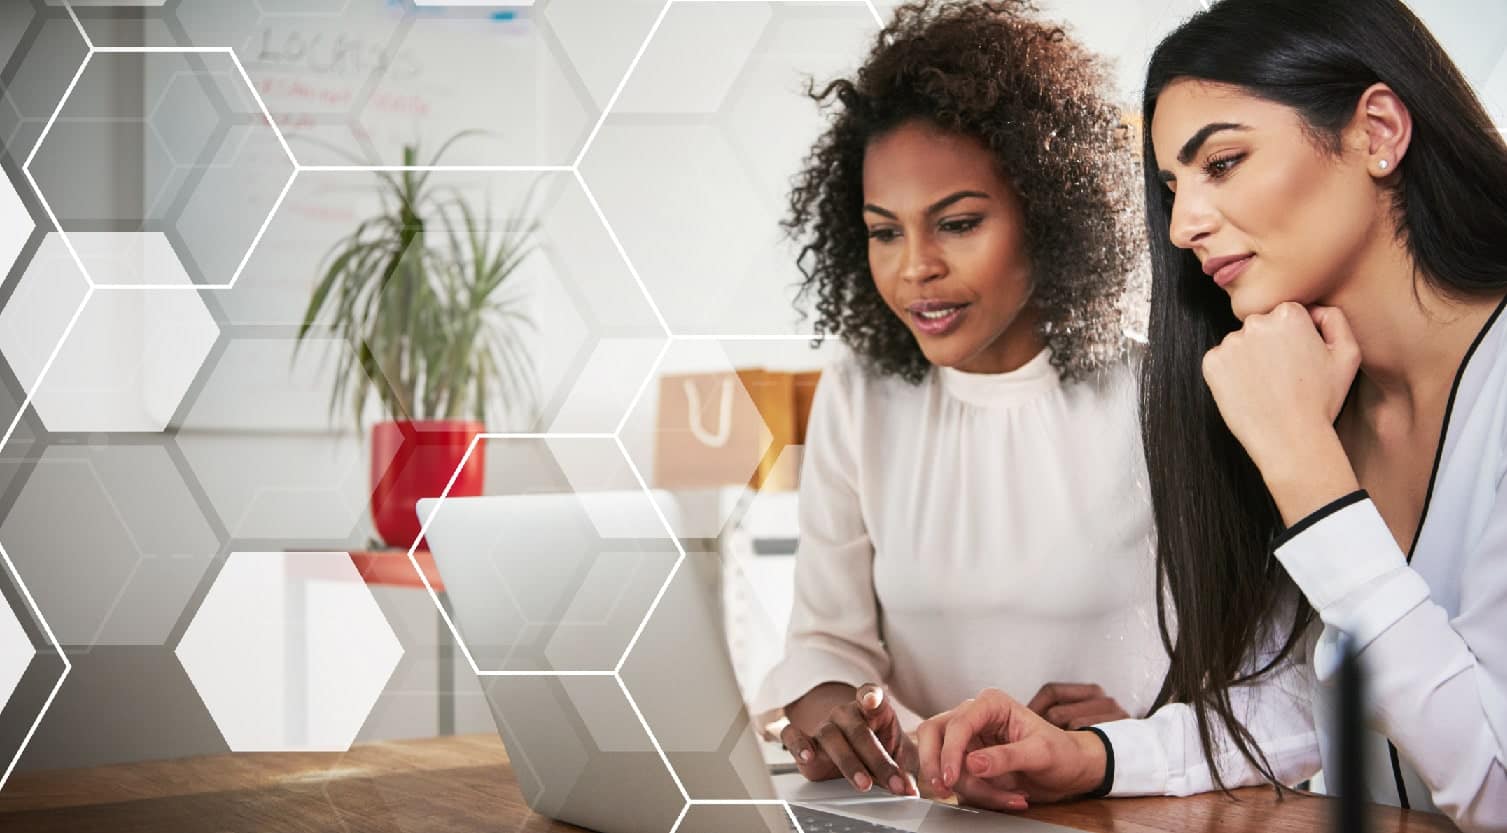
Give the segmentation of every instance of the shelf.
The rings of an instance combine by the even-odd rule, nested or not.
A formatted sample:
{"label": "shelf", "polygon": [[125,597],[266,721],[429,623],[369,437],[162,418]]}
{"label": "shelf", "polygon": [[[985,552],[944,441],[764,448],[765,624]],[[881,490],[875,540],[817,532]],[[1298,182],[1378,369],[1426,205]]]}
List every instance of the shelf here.
{"label": "shelf", "polygon": [[[352,561],[368,585],[377,585],[421,588],[425,585],[409,560],[407,550],[388,550],[358,551],[349,552]],[[435,592],[444,592],[444,587],[434,562],[432,554],[426,549],[415,550],[414,556]]]}

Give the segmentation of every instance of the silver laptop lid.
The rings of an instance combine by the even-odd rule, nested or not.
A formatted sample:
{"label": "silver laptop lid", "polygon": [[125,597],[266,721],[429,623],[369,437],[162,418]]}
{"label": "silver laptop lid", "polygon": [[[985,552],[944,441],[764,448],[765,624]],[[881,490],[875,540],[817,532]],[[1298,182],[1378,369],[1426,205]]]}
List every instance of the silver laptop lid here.
{"label": "silver laptop lid", "polygon": [[[417,508],[447,592],[452,618],[466,650],[482,674],[482,683],[526,800],[539,813],[607,833],[666,833],[686,806],[677,781],[691,799],[747,801],[776,798],[728,659],[724,634],[708,600],[716,597],[717,552],[692,552],[674,569],[680,554],[654,507],[674,507],[667,494],[632,491],[423,500]],[[679,829],[784,833],[790,826],[781,807],[696,807],[688,812]]]}

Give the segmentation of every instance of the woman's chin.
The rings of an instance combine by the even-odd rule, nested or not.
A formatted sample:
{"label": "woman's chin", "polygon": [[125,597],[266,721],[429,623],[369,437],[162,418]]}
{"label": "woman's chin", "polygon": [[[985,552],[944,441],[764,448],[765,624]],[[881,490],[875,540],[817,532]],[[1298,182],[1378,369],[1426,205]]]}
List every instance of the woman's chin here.
{"label": "woman's chin", "polygon": [[1301,285],[1295,287],[1289,286],[1286,292],[1273,293],[1271,283],[1245,283],[1243,279],[1248,276],[1242,275],[1242,281],[1226,288],[1229,298],[1232,313],[1242,322],[1252,315],[1269,313],[1283,303],[1296,302],[1307,306],[1314,302],[1309,299],[1319,294],[1308,291]]}
{"label": "woman's chin", "polygon": [[955,337],[920,337],[919,341],[924,357],[934,366],[951,368],[965,361],[970,354],[957,343]]}
{"label": "woman's chin", "polygon": [[1263,293],[1253,291],[1249,288],[1232,287],[1230,293],[1231,310],[1237,319],[1243,322],[1251,315],[1269,313],[1287,299],[1265,297]]}

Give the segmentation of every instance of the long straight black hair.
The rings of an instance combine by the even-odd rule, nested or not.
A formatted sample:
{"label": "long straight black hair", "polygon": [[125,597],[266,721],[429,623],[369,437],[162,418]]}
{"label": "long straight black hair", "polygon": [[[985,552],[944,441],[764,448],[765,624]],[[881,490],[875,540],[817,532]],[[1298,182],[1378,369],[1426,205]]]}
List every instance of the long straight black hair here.
{"label": "long straight black hair", "polygon": [[[1232,707],[1229,690],[1265,675],[1294,652],[1312,618],[1312,610],[1270,552],[1282,521],[1255,465],[1224,423],[1201,374],[1202,358],[1239,325],[1226,294],[1203,274],[1197,258],[1169,242],[1173,196],[1159,178],[1150,130],[1158,96],[1172,81],[1185,78],[1226,84],[1297,111],[1315,141],[1338,155],[1340,131],[1353,119],[1362,92],[1379,81],[1390,86],[1413,116],[1413,137],[1392,184],[1398,234],[1414,262],[1415,276],[1452,297],[1478,296],[1507,288],[1507,147],[1463,76],[1421,22],[1398,0],[1223,0],[1188,20],[1160,43],[1150,62],[1143,103],[1146,208],[1153,280],[1141,413],[1157,537],[1158,619],[1172,662],[1158,701],[1190,704],[1215,785],[1226,787],[1217,765],[1220,724],[1243,757],[1276,783],[1272,768]],[[1176,616],[1169,627],[1168,600]]]}

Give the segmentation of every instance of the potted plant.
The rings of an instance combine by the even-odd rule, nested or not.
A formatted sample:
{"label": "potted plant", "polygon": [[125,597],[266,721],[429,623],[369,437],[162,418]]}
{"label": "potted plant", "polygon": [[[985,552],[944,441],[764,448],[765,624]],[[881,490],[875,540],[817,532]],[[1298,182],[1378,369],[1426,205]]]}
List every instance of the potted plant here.
{"label": "potted plant", "polygon": [[[298,348],[315,328],[338,335],[353,349],[340,351],[329,405],[332,420],[348,402],[359,434],[369,398],[376,396],[385,417],[371,428],[371,509],[376,530],[388,546],[406,548],[419,537],[416,500],[441,494],[454,475],[449,495],[481,495],[485,462],[484,443],[460,466],[465,452],[476,435],[486,430],[488,405],[500,399],[530,414],[537,392],[537,374],[519,336],[533,326],[510,279],[533,250],[538,221],[526,218],[533,191],[524,199],[520,217],[506,223],[506,233],[495,233],[490,210],[481,220],[458,191],[431,187],[432,170],[417,169],[418,148],[404,147],[402,171],[375,171],[382,208],[333,245],[326,255],[297,336]],[[426,165],[433,166],[458,136],[447,142]]]}

